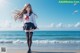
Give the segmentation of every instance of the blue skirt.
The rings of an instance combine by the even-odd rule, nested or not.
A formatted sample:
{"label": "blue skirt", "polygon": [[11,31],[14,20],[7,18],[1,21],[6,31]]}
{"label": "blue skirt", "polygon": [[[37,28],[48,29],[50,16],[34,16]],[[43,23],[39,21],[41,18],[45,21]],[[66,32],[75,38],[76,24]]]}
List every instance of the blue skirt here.
{"label": "blue skirt", "polygon": [[37,28],[33,23],[29,22],[30,23],[25,23],[23,27],[23,31],[24,30],[36,29]]}

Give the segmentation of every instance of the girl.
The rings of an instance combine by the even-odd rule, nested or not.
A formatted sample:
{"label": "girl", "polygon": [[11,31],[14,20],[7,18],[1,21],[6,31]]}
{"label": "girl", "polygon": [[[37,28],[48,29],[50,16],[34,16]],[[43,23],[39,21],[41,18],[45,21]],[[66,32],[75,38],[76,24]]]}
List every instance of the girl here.
{"label": "girl", "polygon": [[28,53],[32,52],[31,51],[32,40],[33,32],[36,28],[37,30],[37,25],[35,20],[35,16],[37,16],[34,12],[33,14],[32,8],[30,4],[26,4],[22,11],[16,11],[16,12],[14,17],[16,21],[17,19],[22,20],[24,24],[23,29],[26,33],[27,40],[28,48],[28,50],[29,48]]}

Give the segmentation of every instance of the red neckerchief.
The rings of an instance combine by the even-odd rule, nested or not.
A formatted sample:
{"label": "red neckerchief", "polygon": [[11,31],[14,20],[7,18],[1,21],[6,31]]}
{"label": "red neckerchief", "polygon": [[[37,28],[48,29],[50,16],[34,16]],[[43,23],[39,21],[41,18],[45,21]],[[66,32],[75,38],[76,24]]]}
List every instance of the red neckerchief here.
{"label": "red neckerchief", "polygon": [[25,20],[29,20],[29,16],[26,15],[26,16]]}

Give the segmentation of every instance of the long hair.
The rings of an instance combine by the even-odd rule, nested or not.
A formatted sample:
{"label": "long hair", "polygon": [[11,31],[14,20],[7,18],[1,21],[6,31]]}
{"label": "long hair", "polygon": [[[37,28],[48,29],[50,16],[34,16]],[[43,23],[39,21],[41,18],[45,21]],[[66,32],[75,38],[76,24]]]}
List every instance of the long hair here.
{"label": "long hair", "polygon": [[[14,15],[14,19],[16,20],[20,19],[18,20],[23,20],[23,15],[27,13],[27,12],[26,8],[30,7],[30,10],[29,17],[33,12],[32,8],[30,4],[25,4],[24,8],[21,10],[15,10]],[[37,16],[35,13],[33,14]]]}

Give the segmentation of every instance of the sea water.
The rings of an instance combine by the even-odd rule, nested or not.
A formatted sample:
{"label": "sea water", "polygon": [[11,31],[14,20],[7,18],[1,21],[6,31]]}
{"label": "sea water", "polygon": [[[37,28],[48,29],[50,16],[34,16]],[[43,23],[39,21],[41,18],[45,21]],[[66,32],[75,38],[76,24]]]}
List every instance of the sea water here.
{"label": "sea water", "polygon": [[[32,37],[33,42],[32,47],[44,48],[44,49],[48,48],[49,49],[80,49],[80,31],[34,31],[33,38]],[[9,47],[13,47],[11,48],[15,47],[22,48],[27,48],[27,40],[26,33],[23,31],[0,31],[0,47],[4,46]]]}

